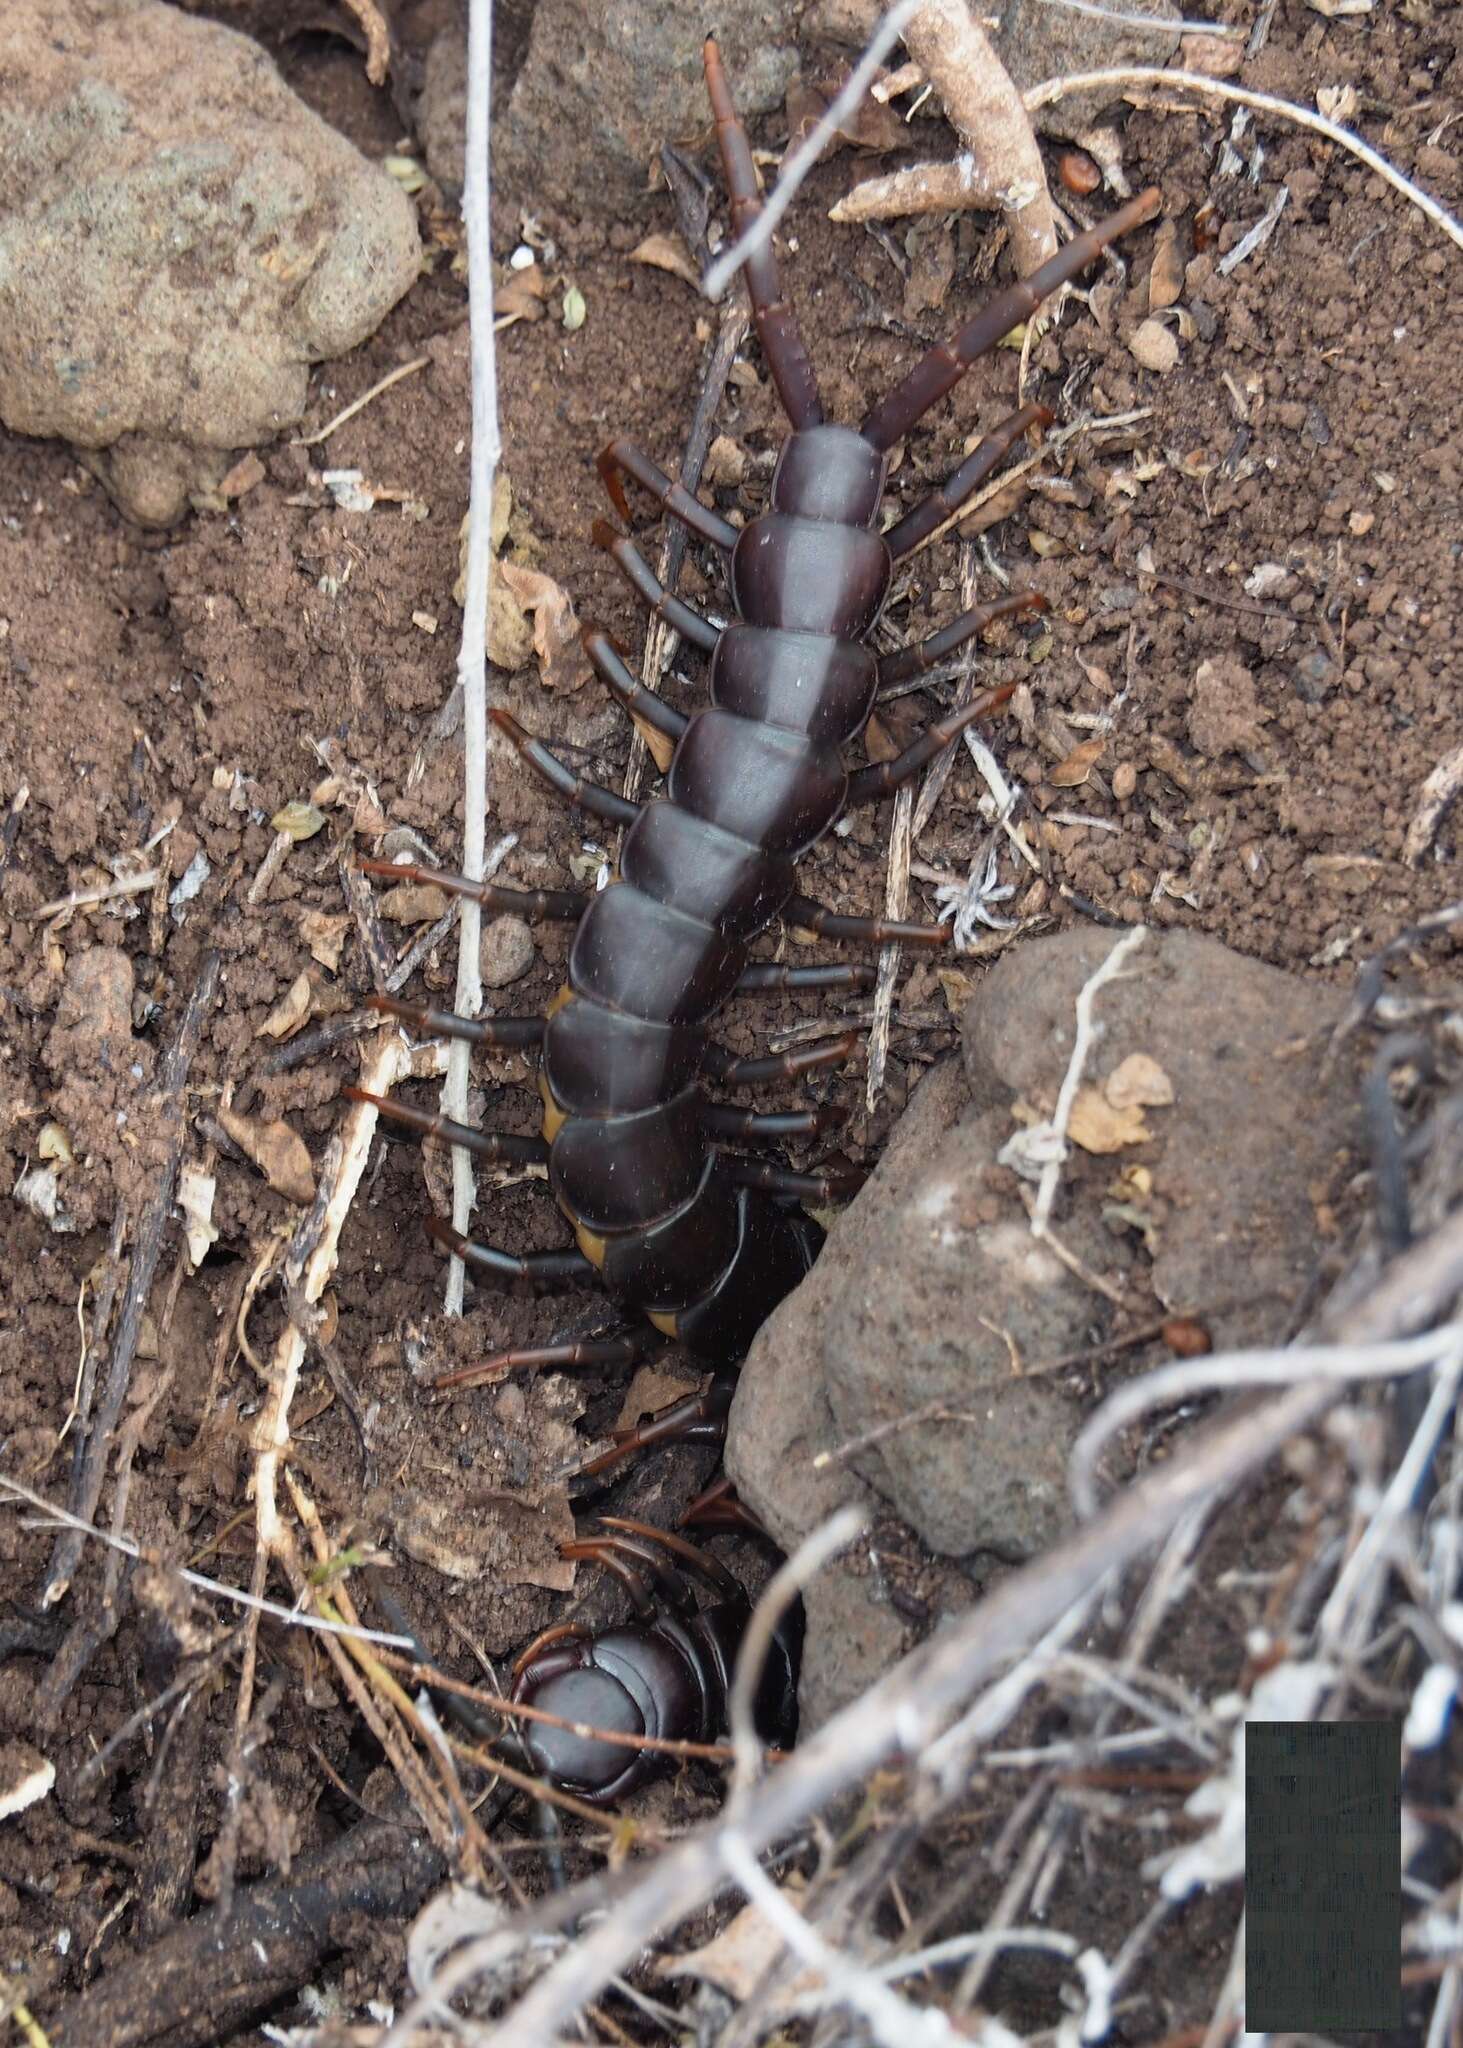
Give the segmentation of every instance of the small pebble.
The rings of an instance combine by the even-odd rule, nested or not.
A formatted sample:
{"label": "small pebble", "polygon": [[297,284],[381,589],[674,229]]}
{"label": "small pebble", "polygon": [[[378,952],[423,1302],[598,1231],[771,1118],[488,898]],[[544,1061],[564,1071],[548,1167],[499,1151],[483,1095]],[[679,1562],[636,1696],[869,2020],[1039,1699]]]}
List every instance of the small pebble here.
{"label": "small pebble", "polygon": [[1120,801],[1126,801],[1134,794],[1137,784],[1137,769],[1131,762],[1125,762],[1118,765],[1113,773],[1112,782],[1113,795]]}
{"label": "small pebble", "polygon": [[483,933],[480,952],[482,978],[489,988],[502,988],[521,978],[534,963],[535,947],[529,926],[519,917],[505,914],[492,920]]}
{"label": "small pebble", "polygon": [[1068,191],[1082,195],[1089,194],[1097,189],[1101,182],[1101,173],[1095,161],[1083,151],[1067,150],[1060,156],[1058,168],[1061,181]]}

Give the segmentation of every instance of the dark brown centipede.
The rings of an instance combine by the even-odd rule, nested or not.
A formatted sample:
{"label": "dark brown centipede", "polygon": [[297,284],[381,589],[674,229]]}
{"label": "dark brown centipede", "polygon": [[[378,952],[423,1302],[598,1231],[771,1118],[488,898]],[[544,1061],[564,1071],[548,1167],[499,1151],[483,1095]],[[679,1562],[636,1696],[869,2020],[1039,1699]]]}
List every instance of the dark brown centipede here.
{"label": "dark brown centipede", "polygon": [[[568,892],[510,890],[431,870],[367,863],[374,871],[432,881],[495,909],[576,922],[567,982],[545,1017],[473,1021],[382,999],[377,1005],[418,1025],[488,1045],[541,1048],[542,1139],[481,1132],[383,1100],[382,1114],[428,1138],[464,1146],[487,1161],[543,1161],[579,1248],[514,1257],[432,1224],[433,1234],[481,1275],[569,1285],[599,1273],[612,1294],[710,1366],[730,1365],[812,1262],[818,1234],[793,1204],[838,1194],[844,1182],[737,1156],[718,1143],[817,1133],[834,1121],[826,1109],[764,1117],[707,1102],[702,1082],[751,1083],[845,1057],[847,1041],[787,1060],[737,1060],[707,1038],[706,1025],[739,989],[866,986],[870,969],[748,965],[748,942],[779,916],[834,939],[940,945],[951,928],[840,916],[796,893],[796,863],[848,809],[887,796],[1010,692],[994,691],[933,726],[894,760],[848,771],[842,750],[863,731],[879,690],[928,669],[998,618],[1043,604],[1033,591],[973,608],[918,645],[880,660],[866,643],[897,563],[962,504],[1028,428],[1051,420],[1044,407],[1025,405],[994,429],[944,483],[882,534],[877,528],[889,451],[982,355],[1113,240],[1157,213],[1160,194],[1151,189],[1070,242],[1030,277],[998,294],[948,342],[935,346],[855,430],[825,421],[811,362],[781,288],[770,242],[745,265],[756,330],[792,430],[777,460],[769,508],[739,531],[667,477],[634,442],[613,439],[597,462],[614,507],[629,524],[624,476],[726,556],[737,620],[720,631],[664,589],[630,538],[600,521],[593,531],[646,603],[710,658],[710,707],[686,718],[637,681],[603,632],[584,635],[591,662],[620,703],[676,743],[663,797],[637,805],[578,776],[501,709],[491,715],[540,774],[574,803],[627,830],[617,880],[588,901]],[[737,235],[760,213],[755,168],[713,40],[706,42],[705,73]],[[504,1366],[612,1364],[633,1358],[645,1339],[633,1336],[506,1353],[464,1376],[473,1379]]]}

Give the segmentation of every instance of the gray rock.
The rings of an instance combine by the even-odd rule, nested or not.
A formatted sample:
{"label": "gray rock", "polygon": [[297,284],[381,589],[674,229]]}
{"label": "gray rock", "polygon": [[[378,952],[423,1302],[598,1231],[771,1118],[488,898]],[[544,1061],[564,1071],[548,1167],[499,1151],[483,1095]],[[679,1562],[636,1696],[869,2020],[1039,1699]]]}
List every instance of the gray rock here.
{"label": "gray rock", "polygon": [[[1148,1113],[1154,1142],[1124,1155],[1150,1167],[1155,1194],[1152,1284],[1160,1300],[1173,1310],[1204,1310],[1218,1344],[1245,1345],[1271,1340],[1310,1280],[1320,1250],[1317,1202],[1341,1186],[1360,1156],[1355,1083],[1346,1061],[1324,1076],[1321,1057],[1344,998],[1331,989],[1235,953],[1217,941],[1185,930],[1151,934],[1122,975],[1097,997],[1101,1034],[1087,1077],[1098,1083],[1131,1052],[1147,1053],[1167,1072],[1177,1097],[1172,1107]],[[967,1070],[976,1098],[995,1106],[1019,1095],[1050,1109],[1072,1048],[1077,993],[1111,948],[1111,934],[1078,928],[1006,951],[971,999],[964,1021]]]}
{"label": "gray rock", "polygon": [[507,986],[521,978],[532,965],[536,956],[532,932],[524,920],[516,916],[504,915],[492,919],[483,930],[480,949],[480,961],[482,977],[487,986],[495,989]]}
{"label": "gray rock", "polygon": [[[799,63],[795,32],[798,10],[789,0],[727,0],[711,16],[673,0],[538,0],[525,59],[493,133],[494,181],[525,209],[542,202],[570,206],[579,217],[620,218],[645,196],[648,172],[665,141],[696,146],[710,137],[711,123],[702,74],[701,51],[706,33],[715,28],[741,113],[751,117],[780,106]],[[451,191],[461,185],[465,115],[465,36],[455,27],[439,35],[429,55],[417,119],[433,175]]]}
{"label": "gray rock", "polygon": [[290,93],[266,53],[253,41],[154,0],[12,0],[0,20],[0,71],[13,85],[0,104],[0,155],[8,170],[0,201],[0,416],[13,431],[70,439],[128,513],[147,524],[169,523],[228,466],[228,451],[268,441],[303,415],[310,362],[346,351],[370,334],[420,271],[415,213],[406,195]]}
{"label": "gray rock", "polygon": [[[1039,1553],[1068,1525],[1068,1456],[1093,1399],[1088,1375],[1055,1363],[1100,1342],[1112,1326],[1109,1304],[1032,1237],[1017,1181],[997,1156],[1015,1128],[1015,1099],[1050,1113],[1071,1053],[1077,993],[1112,948],[1112,934],[1083,928],[1011,948],[982,982],[964,1017],[965,1059],[933,1070],[919,1086],[872,1180],[835,1224],[812,1275],[761,1329],[743,1370],[731,1418],[726,1465],[739,1489],[784,1548],[796,1545],[843,1500],[889,1505],[936,1555],[957,1559],[968,1576]],[[1100,1035],[1086,1078],[1098,1085],[1131,1053],[1147,1053],[1172,1081],[1175,1101],[1146,1111],[1151,1138],[1110,1158],[1072,1150],[1055,1219],[1060,1240],[1086,1266],[1179,1310],[1202,1310],[1218,1345],[1261,1343],[1279,1337],[1320,1256],[1319,1201],[1355,1171],[1355,1087],[1346,1069],[1322,1080],[1319,1060],[1340,1000],[1326,989],[1237,955],[1213,940],[1179,932],[1153,935],[1096,1001]],[[865,1548],[833,1564],[810,1586],[802,1711],[816,1726],[884,1670],[907,1636]],[[1112,1180],[1130,1165],[1145,1166],[1152,1186],[1142,1234],[1110,1213]],[[838,1449],[839,1462],[817,1467],[818,1453]]]}

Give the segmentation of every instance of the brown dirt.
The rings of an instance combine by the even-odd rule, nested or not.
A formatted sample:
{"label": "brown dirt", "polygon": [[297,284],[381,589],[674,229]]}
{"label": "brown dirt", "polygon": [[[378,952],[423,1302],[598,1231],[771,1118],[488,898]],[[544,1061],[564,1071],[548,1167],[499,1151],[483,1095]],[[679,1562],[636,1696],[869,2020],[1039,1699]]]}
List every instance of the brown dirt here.
{"label": "brown dirt", "polygon": [[[1080,503],[1034,494],[989,540],[1011,577],[1048,593],[1049,625],[998,645],[992,670],[1031,681],[1032,709],[1005,733],[1005,759],[1045,813],[1083,814],[1113,828],[1045,821],[1052,878],[1115,915],[1192,925],[1270,962],[1332,981],[1456,888],[1456,822],[1417,870],[1400,857],[1424,778],[1455,740],[1460,425],[1444,405],[1456,352],[1455,254],[1418,212],[1329,145],[1267,119],[1262,180],[1210,182],[1216,118],[1171,110],[1135,113],[1126,125],[1128,175],[1160,182],[1186,252],[1195,208],[1213,195],[1224,225],[1185,288],[1200,325],[1167,379],[1140,370],[1124,342],[1147,309],[1144,252],[1118,301],[1100,292],[1036,350],[1044,394],[1076,375],[1092,412],[1153,408],[1125,439],[1078,439],[1064,467]],[[426,504],[427,517],[337,512],[301,448],[263,450],[265,477],[225,516],[199,516],[160,546],[131,532],[62,447],[0,436],[0,799],[29,798],[8,829],[0,901],[4,1170],[13,1186],[54,1118],[82,1163],[61,1177],[74,1232],[58,1236],[16,1202],[1,1310],[4,1468],[61,1497],[71,1448],[57,1443],[77,1372],[79,1313],[95,1301],[118,1203],[136,1223],[161,1165],[151,1080],[210,945],[223,948],[223,997],[190,1072],[188,1112],[211,1116],[230,1083],[253,1114],[288,1118],[319,1160],[355,1064],[348,1048],[262,1081],[260,1024],[311,960],[303,920],[344,910],[336,865],[360,797],[449,862],[460,838],[459,755],[430,729],[452,685],[469,404],[464,291],[443,253],[367,348],[320,373],[316,421],[419,351],[432,360],[332,437],[327,457]],[[301,1452],[333,1539],[394,1538],[409,1491],[450,1527],[471,1526],[491,1486],[543,1471],[543,1437],[615,1419],[613,1383],[424,1407],[414,1375],[596,1315],[597,1301],[483,1300],[455,1330],[436,1320],[441,1270],[419,1227],[426,1197],[415,1155],[390,1151],[344,1234],[334,1351],[378,1416],[370,1490],[348,1414],[313,1367],[296,1414]],[[591,457],[612,427],[674,462],[709,326],[688,287],[624,254],[670,211],[662,197],[620,228],[546,218],[589,316],[572,336],[551,316],[500,337],[504,462],[545,567],[574,594],[579,613],[638,645],[639,617],[586,532],[603,505]],[[42,1739],[60,1774],[56,1795],[9,1823],[0,1882],[8,1971],[26,1970],[37,2008],[75,1989],[142,1937],[137,1874],[160,1735],[131,1741],[85,1793],[69,1780],[150,1694],[139,1615],[130,1609]],[[166,1243],[136,1388],[175,1372],[141,1443],[126,1520],[134,1533],[229,1578],[249,1575],[246,1437],[259,1385],[220,1330],[264,1244],[294,1213],[245,1162],[219,1157],[215,1252],[191,1279]],[[993,249],[985,221],[917,229],[911,292],[874,239],[823,217],[850,174],[844,158],[818,172],[792,218],[792,294],[816,349],[830,410],[854,419],[912,358],[912,341],[863,325],[868,295],[929,340],[969,315]],[[1456,29],[1423,6],[1354,23],[1286,9],[1246,82],[1307,102],[1319,81],[1356,86],[1368,135],[1456,204],[1456,134],[1425,140],[1457,97]],[[258,1763],[297,1848],[324,1840],[350,1811],[311,1762],[311,1743],[356,1787],[368,1760],[313,1654],[283,1648],[272,1742]],[[457,1634],[500,1657],[564,1607],[539,1586],[462,1585],[410,1564],[393,1581],[442,1655],[469,1668]],[[507,757],[494,756],[494,825],[523,835],[504,878],[563,885],[586,834]],[[369,152],[392,146],[399,121],[341,44],[305,43],[289,58],[293,83]],[[209,878],[176,915],[157,891],[47,925],[37,907],[98,880],[163,828],[167,888],[204,852]],[[1003,354],[912,438],[896,483],[941,476],[975,423],[1006,410],[1015,364]],[[1167,2012],[1134,2020],[1143,2040],[1191,2023],[1226,1965],[1227,1935],[1206,1907],[1177,1926]],[[809,892],[858,909],[882,904],[883,810],[809,861]],[[626,736],[590,696],[545,704],[527,675],[507,692],[547,732],[573,731],[607,780],[623,765]],[[717,425],[754,457],[748,485],[719,499],[755,510],[781,430],[765,384],[730,390]],[[278,810],[331,773],[350,797],[249,904]],[[916,1067],[951,1043],[955,1023],[896,1031],[885,1104],[849,1127],[854,1157],[875,1151]],[[951,615],[958,553],[949,540],[920,555],[893,618],[901,640]],[[233,1691],[203,1688],[198,1857],[218,1835]],[[963,759],[918,854],[962,871],[983,830]],[[0,1523],[7,1614],[30,1614],[53,1540],[7,1513]],[[492,1237],[510,1247],[558,1242],[555,1217],[531,1184],[491,1198]],[[527,1131],[537,1120],[518,1059],[487,1065],[485,1121]],[[561,979],[567,938],[550,926],[503,1008],[539,1008]],[[1292,195],[1275,240],[1225,281],[1213,269],[1285,179]],[[1052,768],[1122,691],[1107,748],[1081,789],[1053,787]],[[0,1736],[35,1735],[34,1659],[0,1668]],[[640,1499],[684,1497],[708,1459],[681,1452],[631,1481]],[[315,969],[325,1006],[348,1007],[371,985],[353,926],[336,975]],[[1193,1619],[1192,1683],[1233,1684],[1239,1652]],[[506,252],[534,193],[498,193],[496,245]],[[90,1552],[71,1605],[96,1613],[103,1565]],[[905,1009],[941,1008],[932,969],[916,966]],[[268,1867],[266,1828],[245,1828],[240,1874]],[[414,985],[443,995],[454,965],[445,945]],[[250,1326],[262,1355],[280,1312],[267,1297]],[[100,976],[114,1008],[90,1029],[85,1006]],[[1284,571],[1257,597],[1244,584],[1264,562]],[[937,307],[918,286],[955,271]],[[829,1090],[854,1105],[861,1075]],[[1036,526],[1063,547],[1033,552]]]}

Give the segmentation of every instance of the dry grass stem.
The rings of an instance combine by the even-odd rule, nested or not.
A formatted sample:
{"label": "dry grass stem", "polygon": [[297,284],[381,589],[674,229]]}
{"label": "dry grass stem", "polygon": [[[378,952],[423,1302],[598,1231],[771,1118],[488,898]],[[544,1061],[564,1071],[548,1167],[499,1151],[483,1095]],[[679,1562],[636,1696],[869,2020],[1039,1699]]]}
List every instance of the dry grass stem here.
{"label": "dry grass stem", "polygon": [[387,390],[428,365],[432,359],[429,354],[423,354],[401,365],[380,379],[367,390],[337,413],[328,424],[309,435],[297,438],[289,445],[307,447],[316,446],[328,439],[341,427],[356,416]]}

